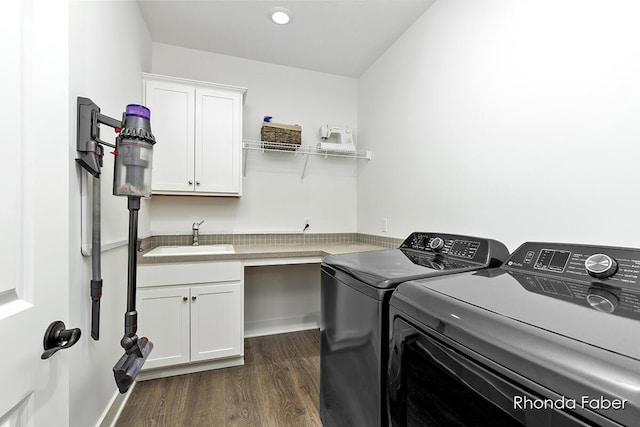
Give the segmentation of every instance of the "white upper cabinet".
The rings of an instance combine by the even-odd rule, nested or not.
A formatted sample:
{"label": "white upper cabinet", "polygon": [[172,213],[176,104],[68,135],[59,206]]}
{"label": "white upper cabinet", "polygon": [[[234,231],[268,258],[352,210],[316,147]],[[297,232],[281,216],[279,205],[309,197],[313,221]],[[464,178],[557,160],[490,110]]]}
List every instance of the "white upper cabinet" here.
{"label": "white upper cabinet", "polygon": [[242,180],[242,107],[246,88],[236,87],[144,74],[144,90],[145,104],[151,111],[152,130],[157,140],[153,155],[152,186],[154,194],[205,195],[240,196]]}
{"label": "white upper cabinet", "polygon": [[193,87],[183,84],[160,80],[146,79],[145,84],[145,104],[151,111],[151,128],[157,142],[153,151],[152,180],[152,188],[154,192],[193,192],[195,188],[194,183],[195,123],[195,91]]}

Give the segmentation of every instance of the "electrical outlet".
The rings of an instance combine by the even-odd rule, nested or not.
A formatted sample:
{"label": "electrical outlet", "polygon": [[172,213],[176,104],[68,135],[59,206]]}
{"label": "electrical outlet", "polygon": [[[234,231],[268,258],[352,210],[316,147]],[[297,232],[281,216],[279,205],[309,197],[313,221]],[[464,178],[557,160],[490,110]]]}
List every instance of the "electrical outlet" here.
{"label": "electrical outlet", "polygon": [[388,230],[388,219],[386,218],[382,218],[381,223],[381,231],[383,232],[387,232]]}

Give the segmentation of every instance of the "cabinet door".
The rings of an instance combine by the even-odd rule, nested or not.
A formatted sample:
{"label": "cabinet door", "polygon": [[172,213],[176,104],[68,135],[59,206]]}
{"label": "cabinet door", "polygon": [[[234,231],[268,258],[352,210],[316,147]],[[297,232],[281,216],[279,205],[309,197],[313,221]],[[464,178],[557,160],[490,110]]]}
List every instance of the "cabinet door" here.
{"label": "cabinet door", "polygon": [[169,287],[154,289],[139,289],[137,293],[138,327],[138,337],[147,336],[154,346],[145,364],[145,369],[190,362],[189,345],[190,338],[189,329],[190,296],[188,287]]}
{"label": "cabinet door", "polygon": [[220,89],[196,88],[195,170],[196,192],[235,195],[241,195],[242,115],[242,94]]}
{"label": "cabinet door", "polygon": [[151,127],[157,142],[153,148],[152,188],[155,193],[169,192],[173,193],[180,192],[192,193],[195,187],[194,178],[194,134],[195,112],[195,89],[191,86],[173,82],[145,80],[145,104],[151,111]]}
{"label": "cabinet door", "polygon": [[243,354],[243,333],[242,288],[240,282],[197,287],[191,288],[191,360],[195,361],[212,359],[239,355]]}

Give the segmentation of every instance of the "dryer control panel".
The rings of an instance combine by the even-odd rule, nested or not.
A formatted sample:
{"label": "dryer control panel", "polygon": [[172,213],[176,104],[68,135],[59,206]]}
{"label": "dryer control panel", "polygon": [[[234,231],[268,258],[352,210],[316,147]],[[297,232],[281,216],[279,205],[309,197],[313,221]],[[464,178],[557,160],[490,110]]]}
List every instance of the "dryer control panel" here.
{"label": "dryer control panel", "polygon": [[488,266],[499,266],[508,256],[508,251],[502,243],[494,240],[470,236],[430,232],[414,232],[401,244],[400,249],[407,249],[424,253],[440,254],[444,257],[451,257],[481,264]]}
{"label": "dryer control panel", "polygon": [[595,281],[640,289],[640,249],[598,246],[533,242],[527,242],[519,247],[504,264],[503,269],[524,271],[553,276],[565,279],[589,282]]}

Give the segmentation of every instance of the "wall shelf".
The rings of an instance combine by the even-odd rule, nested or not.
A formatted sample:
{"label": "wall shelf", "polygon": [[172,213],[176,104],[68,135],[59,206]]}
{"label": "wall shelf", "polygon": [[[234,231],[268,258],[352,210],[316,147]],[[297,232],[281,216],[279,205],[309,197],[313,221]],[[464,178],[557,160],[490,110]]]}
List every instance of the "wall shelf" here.
{"label": "wall shelf", "polygon": [[[306,155],[304,166],[300,176],[303,180],[308,162],[309,155],[328,157],[335,157],[371,160],[372,155],[371,151],[363,150],[344,151],[332,150],[327,150],[316,146],[269,142],[266,143],[261,141],[243,140],[243,150],[248,151],[277,152],[298,155]],[[243,164],[243,176],[246,176],[246,165],[247,157],[245,153]]]}

